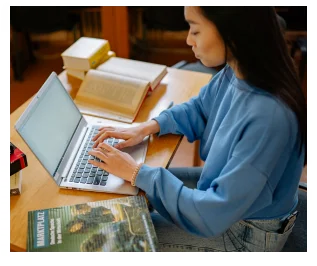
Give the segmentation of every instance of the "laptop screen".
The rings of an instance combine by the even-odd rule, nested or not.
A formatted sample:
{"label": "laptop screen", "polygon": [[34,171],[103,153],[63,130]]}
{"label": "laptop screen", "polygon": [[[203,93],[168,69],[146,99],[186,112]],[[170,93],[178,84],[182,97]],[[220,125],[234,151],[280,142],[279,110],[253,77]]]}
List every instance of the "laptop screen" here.
{"label": "laptop screen", "polygon": [[53,72],[46,82],[42,87],[40,91],[43,93],[37,95],[38,99],[27,111],[20,124],[17,130],[33,152],[52,176],[53,176],[73,134],[82,116],[58,78],[56,74]]}

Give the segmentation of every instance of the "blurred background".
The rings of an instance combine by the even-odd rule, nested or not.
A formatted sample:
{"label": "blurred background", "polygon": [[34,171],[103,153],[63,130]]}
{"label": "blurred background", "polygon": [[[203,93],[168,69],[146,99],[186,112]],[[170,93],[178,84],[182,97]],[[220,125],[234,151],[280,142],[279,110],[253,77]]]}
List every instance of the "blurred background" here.
{"label": "blurred background", "polygon": [[[52,71],[60,74],[63,70],[63,65],[61,53],[65,50],[81,36],[103,38],[110,42],[111,50],[115,52],[117,56],[172,66],[194,71],[199,71],[214,74],[221,69],[209,69],[205,67],[195,58],[191,49],[186,43],[188,26],[184,19],[184,7],[121,7],[90,7],[86,6],[76,7],[46,7],[10,6],[10,114],[28,99],[35,94]],[[294,60],[301,80],[303,92],[307,96],[307,7],[284,6],[275,8],[281,19],[281,23],[288,45],[289,51]],[[184,138],[170,166],[193,166],[193,160],[194,146]]]}

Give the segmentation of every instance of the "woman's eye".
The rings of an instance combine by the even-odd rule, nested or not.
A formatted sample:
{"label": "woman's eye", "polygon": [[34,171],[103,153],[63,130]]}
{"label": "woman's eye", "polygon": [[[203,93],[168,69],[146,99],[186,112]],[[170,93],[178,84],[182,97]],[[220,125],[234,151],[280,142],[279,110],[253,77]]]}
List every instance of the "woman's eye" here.
{"label": "woman's eye", "polygon": [[195,36],[196,35],[200,32],[192,32],[191,34]]}

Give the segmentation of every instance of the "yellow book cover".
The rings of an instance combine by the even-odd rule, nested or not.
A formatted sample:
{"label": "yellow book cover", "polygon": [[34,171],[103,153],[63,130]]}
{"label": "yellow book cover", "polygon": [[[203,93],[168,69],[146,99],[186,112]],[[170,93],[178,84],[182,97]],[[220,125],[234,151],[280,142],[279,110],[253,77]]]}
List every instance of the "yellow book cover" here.
{"label": "yellow book cover", "polygon": [[61,54],[65,68],[67,68],[85,71],[95,68],[100,64],[102,59],[107,55],[110,50],[110,43],[106,40],[97,38],[85,37],[81,37],[73,44]]}

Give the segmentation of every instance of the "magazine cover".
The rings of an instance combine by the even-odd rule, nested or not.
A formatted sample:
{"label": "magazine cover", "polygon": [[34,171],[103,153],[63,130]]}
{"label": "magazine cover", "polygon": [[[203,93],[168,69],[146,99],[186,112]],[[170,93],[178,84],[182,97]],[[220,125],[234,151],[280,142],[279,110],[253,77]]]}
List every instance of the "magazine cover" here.
{"label": "magazine cover", "polygon": [[158,243],[155,231],[145,199],[140,196],[132,196],[117,199],[93,202],[68,206],[32,211],[28,212],[28,228],[27,251],[35,252],[59,251],[63,252],[70,251],[94,252],[121,251],[152,252],[157,251]]}

